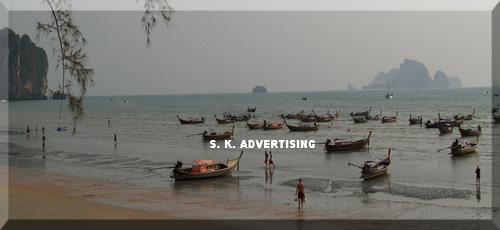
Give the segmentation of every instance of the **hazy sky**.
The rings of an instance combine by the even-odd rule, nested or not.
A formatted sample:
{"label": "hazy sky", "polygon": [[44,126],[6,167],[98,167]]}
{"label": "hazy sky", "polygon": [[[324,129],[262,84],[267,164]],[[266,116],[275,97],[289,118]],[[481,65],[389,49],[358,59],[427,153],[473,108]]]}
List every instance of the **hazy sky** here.
{"label": "hazy sky", "polygon": [[[173,23],[168,29],[160,23],[153,35],[153,43],[150,49],[145,47],[145,36],[140,24],[141,11],[114,12],[104,11],[75,12],[76,19],[89,42],[88,46],[89,64],[95,71],[96,86],[88,91],[90,95],[164,94],[249,92],[256,85],[265,85],[269,91],[309,91],[344,90],[349,82],[358,88],[369,83],[378,72],[398,68],[406,57],[425,63],[432,77],[437,70],[441,70],[449,76],[458,76],[464,86],[478,87],[491,85],[491,11],[462,12],[442,11],[413,12],[409,11],[285,11],[177,11],[174,15]],[[35,20],[48,21],[50,16],[47,11],[33,12],[12,12],[11,25],[17,33],[27,34],[35,40]],[[54,71],[54,63],[50,62],[49,87],[54,89],[60,78],[60,71]],[[50,60],[52,56],[49,42],[43,36],[38,44],[46,49]],[[174,0],[171,7],[177,8]]]}

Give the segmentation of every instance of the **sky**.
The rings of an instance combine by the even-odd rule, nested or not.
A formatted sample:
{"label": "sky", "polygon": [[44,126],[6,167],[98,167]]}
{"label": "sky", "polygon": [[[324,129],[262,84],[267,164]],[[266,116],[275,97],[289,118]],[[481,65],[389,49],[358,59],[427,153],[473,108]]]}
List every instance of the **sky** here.
{"label": "sky", "polygon": [[[438,1],[443,5],[421,4],[410,9],[393,1],[386,1],[386,6],[375,5],[356,8],[348,3],[340,1],[319,11],[316,5],[303,7],[306,11],[285,5],[281,6],[274,1],[266,7],[259,8],[260,0],[253,5],[236,6],[225,1],[213,1],[221,4],[219,8],[202,4],[189,6],[186,2],[171,1],[171,6],[176,9],[172,24],[167,28],[161,22],[153,33],[151,48],[146,48],[145,43],[146,38],[140,24],[141,4],[122,4],[119,8],[132,11],[105,11],[113,8],[104,3],[97,7],[91,1],[84,7],[81,1],[75,1],[74,7],[93,11],[75,11],[74,15],[89,43],[86,47],[89,57],[88,65],[95,70],[96,87],[89,89],[89,95],[130,95],[250,92],[255,85],[265,85],[269,92],[345,90],[349,82],[358,89],[370,82],[377,73],[399,67],[406,57],[426,64],[432,77],[439,69],[449,76],[459,77],[464,87],[482,87],[491,85],[491,13],[488,9],[495,5],[490,1],[476,1],[474,7],[468,5],[470,1],[456,1],[452,4],[448,1]],[[49,41],[43,37],[36,42],[35,24],[37,20],[48,21],[50,16],[39,1],[40,8],[24,6],[25,1],[13,1],[10,25],[17,33],[29,35],[37,44],[45,49],[49,57],[49,88],[55,89],[61,78],[60,70],[56,72]],[[474,11],[459,11],[461,7],[469,7]],[[37,10],[30,13],[22,9]]]}

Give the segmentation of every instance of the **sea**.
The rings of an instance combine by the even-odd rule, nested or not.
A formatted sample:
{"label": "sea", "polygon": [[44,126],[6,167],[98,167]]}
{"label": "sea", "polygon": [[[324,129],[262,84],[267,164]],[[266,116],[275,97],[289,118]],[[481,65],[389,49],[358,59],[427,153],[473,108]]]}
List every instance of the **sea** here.
{"label": "sea", "polygon": [[[4,136],[8,133],[9,153],[9,166],[40,170],[44,172],[124,183],[143,191],[165,191],[211,198],[214,202],[227,201],[255,201],[270,206],[296,208],[293,199],[298,178],[302,178],[306,188],[307,201],[306,208],[332,214],[331,218],[336,218],[335,213],[346,213],[343,218],[404,219],[490,219],[492,210],[492,192],[494,185],[492,172],[492,131],[495,126],[491,114],[492,105],[496,105],[498,99],[492,95],[491,88],[462,88],[454,89],[393,90],[394,99],[385,99],[385,90],[260,93],[124,96],[93,96],[84,98],[85,116],[76,125],[76,133],[72,135],[73,123],[66,102],[61,100],[15,101],[0,104],[2,122],[0,128]],[[318,114],[341,112],[341,116],[333,122],[319,123],[319,131],[303,132],[290,132],[286,127],[279,130],[249,130],[244,122],[235,122],[232,143],[236,148],[211,148],[210,143],[202,140],[200,133],[211,130],[227,131],[232,129],[233,124],[216,124],[214,116],[222,117],[224,112],[246,114],[247,107],[256,107],[255,121],[282,122],[280,114],[314,111]],[[409,116],[422,116],[424,121],[461,115],[471,114],[475,108],[474,120],[464,122],[463,127],[474,127],[481,125],[483,133],[479,138],[480,144],[475,153],[458,156],[451,155],[449,149],[438,151],[451,145],[456,138],[462,139],[456,127],[451,134],[440,134],[438,130],[408,124]],[[176,181],[169,177],[170,169],[149,170],[156,167],[171,166],[178,160],[189,166],[193,160],[208,159],[219,161],[237,158],[243,149],[240,169],[225,177],[193,181]],[[386,157],[389,148],[393,149],[391,155],[392,163],[386,175],[366,181],[360,178],[360,169],[347,164],[361,164],[369,159]],[[316,144],[314,148],[240,149],[238,144],[245,140],[313,140]],[[342,138],[355,140],[364,138],[372,131],[369,147],[360,151],[326,152],[322,145],[327,139]],[[397,123],[370,122],[357,124],[353,122],[349,112],[364,111],[370,108],[372,116],[382,111],[383,116],[393,116],[398,113]],[[110,199],[99,201],[149,210],[174,209],[158,201],[144,199],[129,203]],[[176,117],[205,117],[205,124],[181,125]],[[229,211],[209,218],[246,219],[253,216]],[[264,163],[264,151],[272,151],[276,169],[267,169]],[[478,165],[481,169],[481,185],[476,187],[475,170]],[[46,152],[42,152],[42,126],[45,130]],[[190,218],[190,213],[175,213],[175,218]],[[68,131],[57,131],[57,127],[68,127]],[[299,120],[286,120],[290,124],[297,124]],[[29,136],[24,133],[28,125],[31,131]],[[117,133],[117,147],[112,141]],[[218,145],[224,146],[224,141],[217,141]]]}

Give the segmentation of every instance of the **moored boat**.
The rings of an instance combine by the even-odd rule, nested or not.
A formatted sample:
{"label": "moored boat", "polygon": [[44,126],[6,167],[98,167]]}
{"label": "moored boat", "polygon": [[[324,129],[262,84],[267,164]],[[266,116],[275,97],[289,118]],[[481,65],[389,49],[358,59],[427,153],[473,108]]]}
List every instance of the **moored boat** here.
{"label": "moored boat", "polygon": [[441,133],[445,134],[446,133],[452,133],[453,129],[453,126],[450,124],[445,124],[443,125],[442,125],[438,127],[440,132]]}
{"label": "moored boat", "polygon": [[357,167],[361,169],[362,170],[360,179],[361,178],[362,178],[366,180],[376,177],[380,176],[386,173],[391,163],[390,155],[391,151],[391,147],[390,149],[389,147],[387,157],[384,159],[380,158],[376,158],[372,160],[366,161],[364,162],[363,166],[356,165],[349,162],[348,166],[352,165]]}
{"label": "moored boat", "polygon": [[369,115],[368,117],[367,115],[367,119],[372,120],[381,120],[382,118],[382,111],[381,109],[380,113],[374,116]]}
{"label": "moored boat", "polygon": [[248,107],[247,109],[247,112],[255,112],[256,110],[256,106],[252,108]]}
{"label": "moored boat", "polygon": [[217,124],[223,124],[234,123],[234,120],[233,120],[229,117],[224,116],[224,119],[220,119],[216,117],[218,116],[214,115],[216,120]]}
{"label": "moored boat", "polygon": [[183,180],[200,179],[216,177],[226,175],[231,173],[237,165],[238,166],[243,153],[242,151],[237,159],[229,160],[224,161],[216,163],[212,160],[195,160],[192,167],[182,167],[182,162],[178,161],[175,165],[173,170],[170,174],[170,177],[176,180]]}
{"label": "moored boat", "polygon": [[412,125],[422,123],[422,119],[423,120],[421,116],[416,117],[412,117],[411,113],[410,116],[409,121],[410,125]]}
{"label": "moored boat", "polygon": [[366,116],[370,114],[372,106],[371,105],[367,111],[357,112],[351,112],[350,115],[353,116]]}
{"label": "moored boat", "polygon": [[318,127],[315,122],[313,125],[305,124],[300,124],[296,126],[287,124],[285,120],[284,122],[286,126],[287,126],[290,131],[314,131],[318,130]]}
{"label": "moored boat", "polygon": [[203,139],[206,140],[216,140],[227,139],[231,138],[231,137],[234,133],[234,124],[233,127],[231,131],[218,132],[214,131],[209,132],[205,131],[204,131],[203,135]]}
{"label": "moored boat", "polygon": [[177,114],[177,117],[181,124],[195,124],[204,123],[205,119],[203,117],[199,118],[195,118],[189,117],[189,119],[185,120],[187,119],[181,119]]}
{"label": "moored boat", "polygon": [[355,124],[356,123],[365,123],[369,120],[365,117],[367,116],[354,116],[352,117]]}
{"label": "moored boat", "polygon": [[344,139],[334,139],[333,145],[330,139],[327,139],[325,146],[326,151],[341,151],[350,150],[363,149],[367,144],[369,147],[370,138],[372,131],[370,131],[368,136],[365,138],[355,141],[351,141]]}
{"label": "moored boat", "polygon": [[283,124],[281,123],[272,122],[268,123],[269,122],[264,121],[263,129],[266,130],[282,129],[283,128]]}
{"label": "moored boat", "polygon": [[264,127],[264,124],[259,122],[257,123],[248,123],[248,121],[245,121],[247,126],[250,129],[248,130],[261,129]]}
{"label": "moored boat", "polygon": [[392,122],[396,122],[398,117],[398,113],[397,111],[395,116],[384,116],[381,121],[383,123]]}
{"label": "moored boat", "polygon": [[454,141],[451,147],[451,154],[455,155],[459,155],[471,153],[475,152],[479,143],[477,140],[472,142],[467,140],[457,141],[458,140]]}
{"label": "moored boat", "polygon": [[479,124],[477,128],[462,129],[460,126],[459,129],[462,137],[469,136],[478,136],[482,134],[482,130],[480,125]]}
{"label": "moored boat", "polygon": [[313,122],[317,121],[317,116],[314,112],[310,112],[312,113],[306,115],[302,115],[298,118],[303,122]]}
{"label": "moored boat", "polygon": [[474,118],[475,114],[475,110],[474,108],[472,113],[473,114],[471,114],[464,116],[464,120],[472,120]]}
{"label": "moored boat", "polygon": [[493,119],[495,122],[496,123],[500,123],[500,115],[496,115],[493,113],[492,115]]}

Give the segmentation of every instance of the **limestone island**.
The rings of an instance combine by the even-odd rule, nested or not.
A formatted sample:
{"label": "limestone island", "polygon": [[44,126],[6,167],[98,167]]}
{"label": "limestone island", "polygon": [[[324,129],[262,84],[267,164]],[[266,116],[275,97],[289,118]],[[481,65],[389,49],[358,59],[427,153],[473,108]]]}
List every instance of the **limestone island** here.
{"label": "limestone island", "polygon": [[267,93],[267,89],[263,86],[255,86],[252,91],[252,93]]}

